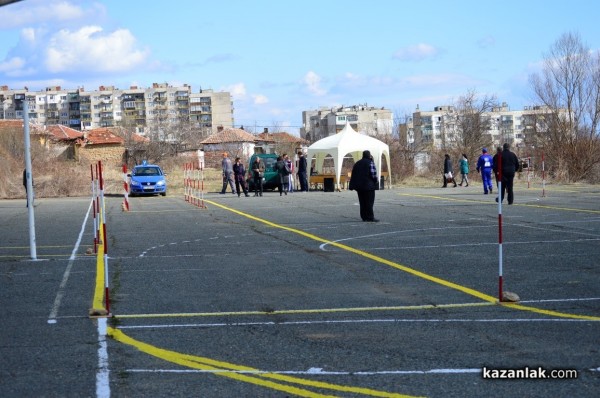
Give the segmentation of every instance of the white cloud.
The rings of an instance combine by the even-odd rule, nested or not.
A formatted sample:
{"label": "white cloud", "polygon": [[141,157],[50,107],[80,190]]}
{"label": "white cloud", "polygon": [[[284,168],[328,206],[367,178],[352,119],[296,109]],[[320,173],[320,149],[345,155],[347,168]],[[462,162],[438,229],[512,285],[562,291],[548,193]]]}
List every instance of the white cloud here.
{"label": "white cloud", "polygon": [[402,48],[398,50],[393,54],[393,58],[403,61],[421,61],[428,58],[432,58],[436,56],[439,52],[436,48],[428,44],[422,43]]}
{"label": "white cloud", "polygon": [[25,64],[25,60],[19,57],[14,57],[4,62],[0,63],[0,72],[7,73],[13,70],[22,68]]}
{"label": "white cloud", "polygon": [[136,39],[127,29],[119,29],[105,35],[102,28],[97,26],[87,26],[75,31],[65,29],[61,30],[50,38],[45,54],[46,55],[45,64],[48,70],[55,73],[67,71],[80,70],[103,72],[114,72],[127,71],[144,64],[149,54],[149,50],[135,49]]}
{"label": "white cloud", "polygon": [[224,88],[223,91],[226,91],[230,93],[233,98],[237,100],[241,100],[245,99],[246,95],[246,88],[244,83],[237,83],[232,85],[231,85]]}
{"label": "white cloud", "polygon": [[326,90],[320,87],[321,81],[321,77],[314,72],[310,71],[304,76],[304,83],[306,87],[309,92],[316,96],[322,96],[326,94]]}
{"label": "white cloud", "polygon": [[265,104],[269,102],[269,99],[264,95],[259,94],[257,95],[252,95],[254,102],[255,105],[260,105]]}
{"label": "white cloud", "polygon": [[11,29],[17,27],[49,22],[53,24],[69,21],[78,20],[90,20],[92,17],[96,22],[100,16],[106,15],[106,7],[99,2],[92,2],[87,9],[66,0],[28,0],[11,5],[0,9],[0,18],[3,22],[0,29]]}

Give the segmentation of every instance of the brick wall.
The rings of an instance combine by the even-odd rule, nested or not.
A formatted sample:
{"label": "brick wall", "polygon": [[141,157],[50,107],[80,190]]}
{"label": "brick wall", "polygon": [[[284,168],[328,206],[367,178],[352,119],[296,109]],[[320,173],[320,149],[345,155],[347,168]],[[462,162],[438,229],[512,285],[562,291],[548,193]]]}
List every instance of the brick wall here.
{"label": "brick wall", "polygon": [[122,164],[124,158],[125,150],[124,146],[120,145],[103,145],[99,144],[95,145],[77,146],[77,158],[81,161],[85,163],[87,162],[92,163],[99,161],[108,164]]}

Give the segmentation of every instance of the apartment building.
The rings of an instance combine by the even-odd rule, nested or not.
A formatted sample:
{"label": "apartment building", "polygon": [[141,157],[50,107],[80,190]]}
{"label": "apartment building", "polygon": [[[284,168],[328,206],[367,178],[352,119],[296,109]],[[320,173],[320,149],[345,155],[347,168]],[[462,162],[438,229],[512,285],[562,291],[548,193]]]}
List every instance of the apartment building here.
{"label": "apartment building", "polygon": [[[459,139],[460,132],[458,126],[459,112],[452,106],[437,106],[431,111],[424,111],[417,108],[405,124],[399,125],[399,131],[408,144],[419,144],[420,146],[437,148],[450,147]],[[502,105],[494,108],[490,111],[481,115],[483,124],[487,125],[487,133],[494,146],[507,142],[516,147],[523,145],[528,131],[532,131],[536,122],[540,116],[549,111],[545,108],[540,106],[529,106],[517,111],[510,110],[508,103],[502,103]]]}
{"label": "apartment building", "polygon": [[123,90],[110,86],[100,86],[97,90],[87,91],[82,87],[75,89],[63,89],[59,86],[47,88],[43,91],[30,91],[26,88],[15,90],[10,89],[6,86],[0,86],[0,101],[4,109],[0,116],[4,119],[23,119],[23,102],[27,101],[30,121],[43,125],[61,124],[77,130],[83,130],[101,127],[121,126],[130,128],[139,134],[144,135],[150,127],[167,124],[174,125],[185,123],[197,128],[206,129],[207,135],[217,131],[218,126],[232,128],[234,123],[233,110],[233,103],[229,92],[215,92],[211,90],[204,90],[194,93],[189,85],[175,87],[168,84],[154,83],[150,88],[142,88],[134,86]]}
{"label": "apartment building", "polygon": [[336,134],[342,130],[348,122],[354,130],[362,132],[372,136],[385,135],[391,135],[393,127],[393,112],[382,107],[378,108],[365,105],[344,106],[335,108],[330,108],[322,107],[316,110],[307,111],[303,111],[302,116],[303,126],[300,130],[301,137],[311,142],[317,141],[328,136]]}

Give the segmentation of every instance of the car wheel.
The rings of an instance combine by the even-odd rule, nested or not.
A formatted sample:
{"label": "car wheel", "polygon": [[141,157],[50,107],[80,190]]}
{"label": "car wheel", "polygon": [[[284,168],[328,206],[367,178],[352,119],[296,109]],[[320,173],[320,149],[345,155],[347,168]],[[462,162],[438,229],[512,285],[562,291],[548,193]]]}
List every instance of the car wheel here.
{"label": "car wheel", "polygon": [[165,195],[166,197],[166,191],[162,193],[159,194],[164,197]]}

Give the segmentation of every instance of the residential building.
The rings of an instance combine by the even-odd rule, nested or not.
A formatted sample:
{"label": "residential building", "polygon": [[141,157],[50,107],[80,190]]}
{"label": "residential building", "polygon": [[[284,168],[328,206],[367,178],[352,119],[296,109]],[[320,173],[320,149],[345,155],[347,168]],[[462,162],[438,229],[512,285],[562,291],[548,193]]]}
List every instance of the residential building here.
{"label": "residential building", "polygon": [[123,90],[110,86],[100,86],[97,90],[87,91],[82,87],[75,89],[63,89],[59,86],[49,87],[42,91],[30,91],[26,88],[15,90],[10,89],[6,86],[0,86],[0,101],[3,107],[2,119],[23,119],[23,101],[27,100],[30,121],[43,125],[51,125],[58,124],[78,130],[87,130],[96,128],[120,126],[130,128],[139,134],[144,135],[149,131],[158,132],[157,139],[167,139],[160,134],[165,130],[161,126],[185,123],[192,127],[206,130],[206,135],[216,132],[218,125],[227,128],[233,127],[233,104],[230,93],[210,90],[201,90],[197,93],[193,93],[189,85],[175,87],[165,83],[154,83],[150,88],[133,87]]}
{"label": "residential building", "polygon": [[345,106],[334,108],[327,108],[323,107],[317,110],[307,111],[303,111],[302,117],[303,121],[303,126],[300,130],[301,137],[311,142],[314,142],[331,135],[338,134],[348,122],[354,130],[373,136],[388,135],[392,135],[393,123],[393,113],[389,110],[370,106],[364,105]]}
{"label": "residential building", "polygon": [[[410,144],[439,149],[446,147],[452,147],[460,135],[458,119],[461,115],[453,106],[437,106],[431,111],[422,111],[418,107],[405,124],[398,125],[398,130],[401,135],[401,139]],[[535,124],[543,114],[548,113],[548,109],[540,106],[527,106],[522,110],[514,111],[510,109],[506,103],[482,114],[483,121],[488,125],[487,133],[493,146],[508,142],[516,147],[522,146],[528,133],[533,130]]]}

